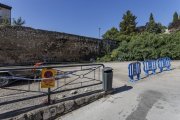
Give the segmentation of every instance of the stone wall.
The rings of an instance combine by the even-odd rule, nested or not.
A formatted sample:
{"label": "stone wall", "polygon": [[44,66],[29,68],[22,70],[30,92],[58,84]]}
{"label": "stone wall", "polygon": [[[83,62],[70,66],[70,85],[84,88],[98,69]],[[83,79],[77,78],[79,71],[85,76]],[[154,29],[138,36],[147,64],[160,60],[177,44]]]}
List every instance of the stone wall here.
{"label": "stone wall", "polygon": [[117,44],[113,42],[108,40],[103,40],[87,37],[75,35],[64,33],[56,32],[41,30],[25,27],[6,26],[8,27],[0,27],[0,63],[1,65],[10,64],[18,64],[33,63],[39,60],[41,61],[45,59],[49,62],[74,62],[87,61],[91,59],[91,58],[95,58],[104,54],[107,48],[113,49],[116,45]]}
{"label": "stone wall", "polygon": [[31,111],[26,113],[24,113],[20,115],[18,115],[12,118],[6,119],[9,120],[52,120],[63,115],[68,113],[83,106],[88,104],[101,98],[107,94],[104,92],[100,92],[98,93],[92,94],[88,96],[82,97],[76,99],[63,102],[52,105],[47,106],[37,109]]}

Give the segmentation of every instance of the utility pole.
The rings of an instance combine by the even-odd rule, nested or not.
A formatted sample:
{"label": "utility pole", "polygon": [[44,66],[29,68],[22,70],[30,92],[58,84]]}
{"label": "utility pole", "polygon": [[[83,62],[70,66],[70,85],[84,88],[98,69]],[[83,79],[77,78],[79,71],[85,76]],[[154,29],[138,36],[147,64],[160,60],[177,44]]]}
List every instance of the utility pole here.
{"label": "utility pole", "polygon": [[101,28],[99,26],[99,39],[101,39]]}

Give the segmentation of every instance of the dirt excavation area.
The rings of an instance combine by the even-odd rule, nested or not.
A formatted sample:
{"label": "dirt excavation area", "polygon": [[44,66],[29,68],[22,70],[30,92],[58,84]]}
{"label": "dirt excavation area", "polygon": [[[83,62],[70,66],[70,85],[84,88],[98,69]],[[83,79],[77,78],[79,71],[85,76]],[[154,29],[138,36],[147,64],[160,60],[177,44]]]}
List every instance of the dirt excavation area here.
{"label": "dirt excavation area", "polygon": [[[144,78],[144,75],[141,76],[142,79],[136,82],[137,83],[132,83],[128,82],[128,78],[127,76],[128,72],[127,67],[130,62],[112,63],[105,63],[105,67],[106,66],[112,67],[114,72],[113,85],[115,92],[114,93],[103,98],[90,104],[63,116],[56,120],[180,120],[180,61],[173,61],[172,66],[173,70],[169,71],[166,71],[162,73],[158,73],[155,75],[151,75],[148,77]],[[145,73],[142,71],[143,74]]]}

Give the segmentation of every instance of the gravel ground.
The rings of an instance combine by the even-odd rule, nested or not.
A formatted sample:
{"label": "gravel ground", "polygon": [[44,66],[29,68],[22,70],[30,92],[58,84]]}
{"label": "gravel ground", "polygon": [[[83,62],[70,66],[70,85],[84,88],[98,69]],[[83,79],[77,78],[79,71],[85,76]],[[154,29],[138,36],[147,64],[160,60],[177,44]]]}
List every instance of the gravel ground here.
{"label": "gravel ground", "polygon": [[[171,64],[175,69],[147,77],[140,80],[135,83],[129,83],[128,81],[127,72],[128,74],[127,67],[129,62],[115,63],[105,63],[105,66],[113,67],[114,71],[114,78],[113,85],[116,90],[117,91],[113,94],[94,102],[93,103],[79,109],[57,119],[58,120],[180,120],[180,92],[179,94],[180,88],[180,61],[175,61]],[[144,78],[144,75],[140,76]]]}

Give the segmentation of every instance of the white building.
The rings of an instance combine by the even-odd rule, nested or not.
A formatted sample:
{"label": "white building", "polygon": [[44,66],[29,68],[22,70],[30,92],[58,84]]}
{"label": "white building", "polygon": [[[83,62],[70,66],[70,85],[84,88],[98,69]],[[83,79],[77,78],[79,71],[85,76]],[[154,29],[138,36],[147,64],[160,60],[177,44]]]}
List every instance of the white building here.
{"label": "white building", "polygon": [[4,4],[0,3],[0,23],[2,23],[3,19],[8,19],[8,20],[11,24],[11,11],[12,7],[9,6]]}

